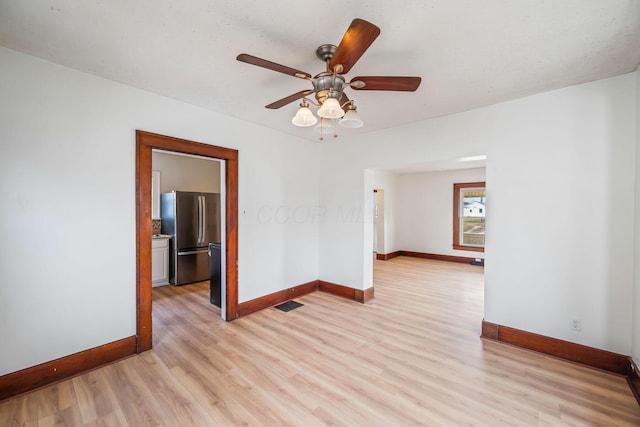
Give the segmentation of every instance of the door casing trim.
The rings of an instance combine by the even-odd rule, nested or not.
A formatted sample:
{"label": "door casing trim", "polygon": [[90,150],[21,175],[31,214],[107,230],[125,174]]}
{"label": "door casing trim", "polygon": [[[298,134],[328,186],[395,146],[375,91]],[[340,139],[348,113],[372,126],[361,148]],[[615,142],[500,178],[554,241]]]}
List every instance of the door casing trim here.
{"label": "door casing trim", "polygon": [[136,130],[136,303],[136,351],[139,353],[152,348],[151,245],[152,240],[151,197],[152,149],[156,149],[219,159],[225,161],[226,216],[225,236],[226,242],[226,317],[228,321],[238,318],[238,273],[237,269],[238,245],[238,150],[222,147]]}

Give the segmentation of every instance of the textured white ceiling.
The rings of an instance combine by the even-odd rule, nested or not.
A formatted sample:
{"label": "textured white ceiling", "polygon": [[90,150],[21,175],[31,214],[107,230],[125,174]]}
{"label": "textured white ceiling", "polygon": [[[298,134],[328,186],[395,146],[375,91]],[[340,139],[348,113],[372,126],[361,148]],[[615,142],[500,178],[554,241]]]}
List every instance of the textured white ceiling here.
{"label": "textured white ceiling", "polygon": [[317,138],[312,129],[299,129],[289,123],[297,108],[297,102],[278,110],[266,110],[264,105],[311,86],[306,81],[236,61],[238,53],[247,53],[314,74],[323,70],[324,64],[315,57],[315,49],[322,43],[338,44],[353,18],[360,17],[381,27],[381,34],[347,76],[366,75],[415,75],[424,78],[416,93],[360,91],[347,93],[355,100],[366,127],[354,130],[341,130],[341,135],[369,132],[479,107],[544,91],[634,71],[640,62],[640,0],[422,0],[370,1],[334,0],[310,1],[191,0],[187,1],[143,0],[80,1],[76,0],[0,0],[0,45],[90,73],[299,136]]}

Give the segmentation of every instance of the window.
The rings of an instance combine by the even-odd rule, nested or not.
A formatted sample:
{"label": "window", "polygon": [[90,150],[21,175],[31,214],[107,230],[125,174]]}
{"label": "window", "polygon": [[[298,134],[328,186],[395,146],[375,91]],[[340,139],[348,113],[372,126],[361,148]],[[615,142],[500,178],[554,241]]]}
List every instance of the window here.
{"label": "window", "polygon": [[473,182],[471,183],[464,183],[454,184],[453,235],[453,248],[457,249],[483,252],[485,243],[485,231],[486,195],[485,182]]}

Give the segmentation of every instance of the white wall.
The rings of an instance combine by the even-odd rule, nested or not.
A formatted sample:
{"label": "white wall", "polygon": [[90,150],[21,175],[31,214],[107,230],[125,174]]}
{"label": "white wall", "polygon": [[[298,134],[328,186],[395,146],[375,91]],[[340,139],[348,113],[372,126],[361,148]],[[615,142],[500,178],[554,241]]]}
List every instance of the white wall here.
{"label": "white wall", "polygon": [[[340,210],[370,212],[372,182],[367,177],[366,168],[392,168],[418,162],[440,161],[481,154],[487,154],[486,179],[489,190],[488,206],[485,278],[485,320],[492,322],[630,355],[633,270],[633,202],[636,128],[636,75],[626,75],[566,88],[484,108],[353,138],[346,142],[329,142],[323,146],[324,166],[333,172],[320,176],[320,199],[331,219]],[[367,218],[364,214],[359,221],[338,221],[337,227],[328,220],[320,226],[319,278],[358,288],[370,287],[371,257],[363,256],[362,245],[370,249],[370,226],[361,225]],[[571,318],[582,318],[582,332],[569,331]],[[533,200],[538,203],[539,211],[522,210],[521,205]],[[592,208],[586,211],[580,209],[586,199]]]}
{"label": "white wall", "polygon": [[634,268],[634,287],[633,310],[632,347],[632,356],[637,366],[640,366],[640,172],[638,168],[640,165],[640,67],[635,71],[636,81],[636,101],[635,105],[636,121],[636,149],[635,202],[635,224],[634,235],[635,239]]}
{"label": "white wall", "polygon": [[453,250],[453,184],[457,183],[485,181],[485,168],[466,169],[404,174],[399,175],[397,181],[397,242],[401,250],[431,253],[435,254],[484,258],[484,254],[480,252]]}
{"label": "white wall", "polygon": [[152,169],[160,172],[160,192],[163,193],[174,191],[187,191],[216,193],[220,193],[220,162],[216,160],[204,159],[190,156],[178,155],[154,151],[152,153]]}
{"label": "white wall", "polygon": [[[299,213],[318,206],[317,144],[43,61],[5,48],[0,49],[0,137],[2,148],[0,165],[0,233],[2,237],[0,301],[0,375],[38,364],[135,334],[135,129],[143,130],[221,146],[239,149],[239,298],[241,302],[318,278],[318,220]],[[302,207],[294,219],[285,215],[295,207]],[[269,211],[279,212],[279,216],[269,215]]]}
{"label": "white wall", "polygon": [[[0,375],[135,334],[135,128],[240,150],[239,193],[239,298],[241,302],[318,278],[361,289],[371,286],[372,192],[376,181],[372,169],[391,168],[413,163],[487,154],[486,178],[490,191],[485,277],[485,320],[630,355],[631,351],[633,276],[633,201],[635,154],[637,139],[637,73],[576,86],[386,131],[316,144],[8,50],[0,47],[0,139],[3,148],[0,163],[0,233],[3,237],[0,264],[4,282],[0,289]],[[541,211],[523,216],[520,203],[536,199]],[[569,332],[569,319],[582,318],[583,332]],[[597,201],[587,213],[579,210],[584,200]],[[634,340],[634,355],[638,356],[640,343]]]}

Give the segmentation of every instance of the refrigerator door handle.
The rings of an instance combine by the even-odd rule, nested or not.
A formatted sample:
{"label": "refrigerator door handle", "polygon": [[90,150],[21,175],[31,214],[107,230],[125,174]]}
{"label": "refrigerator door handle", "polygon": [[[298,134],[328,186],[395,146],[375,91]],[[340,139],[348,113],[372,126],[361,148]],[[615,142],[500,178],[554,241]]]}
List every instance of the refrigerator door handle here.
{"label": "refrigerator door handle", "polygon": [[200,196],[201,205],[200,216],[200,243],[204,245],[204,238],[205,231],[204,227],[205,207],[205,203],[204,196]]}
{"label": "refrigerator door handle", "polygon": [[208,253],[208,249],[201,249],[203,250],[190,251],[180,252],[179,251],[177,255],[180,256],[185,256],[199,254]]}
{"label": "refrigerator door handle", "polygon": [[206,200],[205,196],[201,196],[202,200],[202,239],[201,239],[203,244],[207,244],[209,242],[204,242],[206,235],[206,229],[207,231],[206,224],[206,216],[207,211]]}
{"label": "refrigerator door handle", "polygon": [[201,209],[200,196],[198,196],[197,199],[197,240],[198,246],[200,243],[200,221]]}
{"label": "refrigerator door handle", "polygon": [[202,196],[198,196],[198,238],[197,236],[198,243],[202,243]]}

